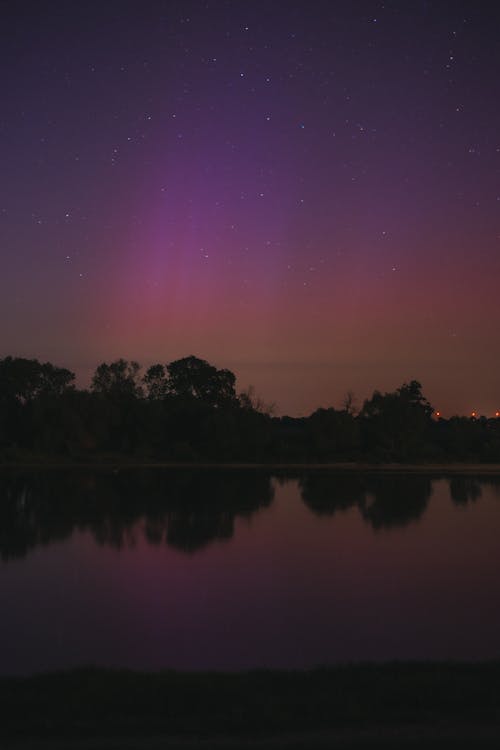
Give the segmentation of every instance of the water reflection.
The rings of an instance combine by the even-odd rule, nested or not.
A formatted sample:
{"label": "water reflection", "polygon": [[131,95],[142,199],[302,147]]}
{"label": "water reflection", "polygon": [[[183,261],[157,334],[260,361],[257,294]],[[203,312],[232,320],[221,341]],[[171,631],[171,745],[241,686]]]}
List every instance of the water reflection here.
{"label": "water reflection", "polygon": [[236,517],[249,517],[259,509],[270,505],[274,496],[270,475],[257,472],[180,471],[126,471],[115,473],[43,472],[20,475],[10,474],[0,476],[0,554],[3,561],[23,557],[34,547],[68,539],[75,530],[91,532],[98,543],[119,548],[134,545],[138,532],[153,544],[166,543],[187,553],[195,552],[216,540],[226,540],[232,537]]}
{"label": "water reflection", "polygon": [[[232,470],[134,470],[89,472],[83,471],[44,471],[25,473],[8,472],[0,474],[0,556],[3,561],[25,557],[31,549],[69,538],[75,530],[90,531],[98,544],[120,548],[134,545],[140,536],[152,545],[166,544],[188,554],[198,551],[215,541],[230,540],[233,536],[236,517],[249,517],[258,510],[270,506],[274,495],[272,476],[267,472]],[[420,520],[427,509],[432,490],[432,477],[415,474],[358,474],[317,471],[293,476],[288,474],[279,475],[274,479],[283,484],[297,480],[302,501],[317,517],[334,516],[351,508],[357,508],[361,518],[375,530],[399,528]],[[448,480],[450,497],[455,505],[463,506],[481,498],[482,486],[489,485],[500,495],[500,478],[457,476]]]}
{"label": "water reflection", "polygon": [[363,517],[374,529],[378,529],[407,526],[409,523],[417,521],[422,517],[427,507],[431,493],[431,479],[421,476],[396,475],[388,477],[374,477],[368,484],[365,500],[360,509]]}
{"label": "water reflection", "polygon": [[[500,567],[500,479],[475,475],[458,477],[296,470],[295,475],[253,471],[87,471],[78,471],[0,472],[0,590],[3,596],[0,623],[0,674],[27,674],[88,664],[144,669],[206,669],[295,668],[355,660],[493,658],[499,656],[500,604],[495,595]],[[1,564],[1,560],[26,559],[20,564]],[[252,524],[238,522],[252,516]]]}
{"label": "water reflection", "polygon": [[320,472],[305,475],[299,479],[299,484],[303,501],[314,513],[320,516],[333,516],[338,512],[343,511],[363,503],[366,489],[363,481],[360,475],[342,474],[337,475]]}
{"label": "water reflection", "polygon": [[453,501],[457,505],[465,505],[471,502],[475,502],[482,494],[482,489],[480,483],[475,478],[467,477],[455,477],[450,480],[450,495]]}
{"label": "water reflection", "polygon": [[334,475],[323,473],[317,473],[301,478],[300,483],[303,500],[312,511],[319,515],[333,515],[337,512],[357,506],[363,519],[375,529],[402,527],[421,518],[427,507],[431,493],[431,478],[418,475]]}

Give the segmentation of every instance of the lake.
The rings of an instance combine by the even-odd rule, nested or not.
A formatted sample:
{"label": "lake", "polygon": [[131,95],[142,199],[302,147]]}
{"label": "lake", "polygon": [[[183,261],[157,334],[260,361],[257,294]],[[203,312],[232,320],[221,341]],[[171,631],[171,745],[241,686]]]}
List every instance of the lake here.
{"label": "lake", "polygon": [[500,477],[334,472],[324,470],[278,474],[255,470],[132,470],[0,472],[0,673],[23,674],[87,665],[156,670],[160,668],[238,670],[252,668],[296,668],[365,660],[476,660],[500,657]]}

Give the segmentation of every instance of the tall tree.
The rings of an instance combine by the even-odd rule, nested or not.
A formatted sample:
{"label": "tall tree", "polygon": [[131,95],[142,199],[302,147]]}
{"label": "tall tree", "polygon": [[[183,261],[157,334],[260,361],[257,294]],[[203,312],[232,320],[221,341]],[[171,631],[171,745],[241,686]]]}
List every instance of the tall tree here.
{"label": "tall tree", "polygon": [[173,395],[184,398],[194,398],[216,408],[228,405],[234,405],[238,404],[235,389],[236,376],[228,369],[218,369],[207,362],[194,356],[189,356],[175,361],[167,365],[168,377],[168,391]]}
{"label": "tall tree", "polygon": [[165,366],[161,364],[154,364],[148,368],[148,369],[142,380],[146,389],[147,395],[150,400],[160,400],[164,398],[168,395],[169,389],[168,378]]}
{"label": "tall tree", "polygon": [[431,428],[433,408],[422,393],[422,385],[413,379],[410,383],[405,383],[394,392],[383,394],[375,390],[371,399],[365,401],[360,414],[360,419],[365,439],[365,446],[369,452],[381,459],[401,459],[420,456],[424,451],[426,434]]}
{"label": "tall tree", "polygon": [[140,364],[134,361],[128,361],[124,359],[120,359],[108,364],[103,362],[98,366],[92,379],[91,390],[96,393],[117,396],[142,397],[142,389],[139,380],[139,376]]}
{"label": "tall tree", "polygon": [[22,403],[27,403],[42,395],[48,395],[59,396],[74,385],[75,374],[66,369],[57,367],[48,362],[42,363],[35,359],[15,358],[9,356],[0,360],[0,399],[14,399]]}

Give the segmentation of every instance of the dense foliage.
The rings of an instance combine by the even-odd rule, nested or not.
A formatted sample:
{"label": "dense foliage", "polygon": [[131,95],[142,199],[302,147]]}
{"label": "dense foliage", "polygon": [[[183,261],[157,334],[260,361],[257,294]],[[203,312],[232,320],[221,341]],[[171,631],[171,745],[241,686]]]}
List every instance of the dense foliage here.
{"label": "dense foliage", "polygon": [[284,462],[393,461],[500,461],[500,419],[453,417],[448,420],[436,417],[418,382],[412,381],[389,393],[375,392],[356,414],[350,396],[342,409],[322,408],[305,418],[277,417],[249,392],[237,394],[235,387],[236,377],[228,369],[218,369],[202,359],[192,356],[166,364],[154,364],[142,375],[139,363],[122,359],[97,366],[89,391],[77,389],[74,383],[75,376],[69,370],[35,360],[7,357],[0,360],[0,460],[7,462],[35,457],[92,460],[121,457],[138,460],[195,462],[200,461]]}

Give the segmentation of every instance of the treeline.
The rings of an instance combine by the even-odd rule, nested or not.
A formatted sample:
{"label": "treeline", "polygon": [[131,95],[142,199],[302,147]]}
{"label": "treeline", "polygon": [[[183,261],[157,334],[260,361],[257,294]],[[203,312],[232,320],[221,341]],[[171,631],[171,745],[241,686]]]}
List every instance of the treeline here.
{"label": "treeline", "polygon": [[122,359],[97,366],[89,390],[76,389],[74,374],[66,369],[32,359],[7,357],[0,360],[0,462],[35,459],[102,460],[121,457],[136,461],[148,460],[167,462],[319,462],[366,461],[374,462],[451,461],[500,462],[500,419],[453,417],[449,419],[436,418],[433,408],[423,394],[420,383],[414,380],[389,393],[376,392],[356,411],[349,398],[342,409],[321,408],[305,418],[277,417],[249,392],[237,393],[235,375],[227,369],[219,369],[198,357],[190,356],[165,364],[154,364],[143,375],[139,363]]}

